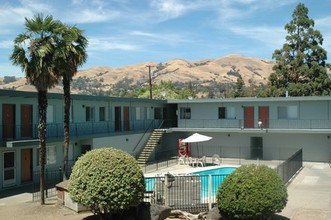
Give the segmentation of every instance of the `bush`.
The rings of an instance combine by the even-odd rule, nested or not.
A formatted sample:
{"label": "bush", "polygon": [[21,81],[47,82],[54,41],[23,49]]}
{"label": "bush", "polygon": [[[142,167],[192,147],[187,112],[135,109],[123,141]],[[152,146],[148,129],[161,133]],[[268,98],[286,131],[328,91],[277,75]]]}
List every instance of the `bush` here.
{"label": "bush", "polygon": [[259,166],[255,165],[245,165],[240,167],[226,178],[218,190],[217,195],[217,204],[219,209],[222,214],[227,216],[231,219],[267,219],[277,212],[279,212],[286,206],[287,200],[287,190],[281,179],[274,170],[264,165]]}
{"label": "bush", "polygon": [[77,160],[73,168],[73,170],[69,180],[68,189],[71,197],[74,201],[82,204],[87,207],[89,207],[94,214],[98,215],[103,219],[109,218],[112,214],[116,214],[133,206],[137,206],[142,202],[145,190],[144,179],[143,173],[135,159],[130,155],[120,150],[113,148],[104,148],[102,149],[96,149],[88,152]]}

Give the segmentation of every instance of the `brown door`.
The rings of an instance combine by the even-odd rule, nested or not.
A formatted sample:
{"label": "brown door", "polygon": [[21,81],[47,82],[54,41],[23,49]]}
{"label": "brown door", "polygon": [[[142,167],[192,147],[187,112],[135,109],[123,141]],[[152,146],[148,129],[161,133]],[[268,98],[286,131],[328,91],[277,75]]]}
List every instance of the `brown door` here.
{"label": "brown door", "polygon": [[22,184],[24,182],[32,181],[32,149],[30,148],[28,149],[22,149],[21,152],[21,180]]}
{"label": "brown door", "polygon": [[259,121],[263,122],[262,123],[262,128],[269,128],[269,107],[267,106],[260,106],[259,109]]}
{"label": "brown door", "polygon": [[124,131],[129,131],[129,107],[125,106],[124,108],[123,106],[123,125]]}
{"label": "brown door", "polygon": [[121,107],[115,107],[115,131],[121,131]]}
{"label": "brown door", "polygon": [[13,104],[3,104],[2,107],[2,115],[3,135],[3,139],[8,140],[13,140],[15,137],[15,105]]}
{"label": "brown door", "polygon": [[32,105],[21,105],[21,137],[24,138],[31,138],[32,136]]}
{"label": "brown door", "polygon": [[254,107],[244,107],[244,128],[254,128]]}

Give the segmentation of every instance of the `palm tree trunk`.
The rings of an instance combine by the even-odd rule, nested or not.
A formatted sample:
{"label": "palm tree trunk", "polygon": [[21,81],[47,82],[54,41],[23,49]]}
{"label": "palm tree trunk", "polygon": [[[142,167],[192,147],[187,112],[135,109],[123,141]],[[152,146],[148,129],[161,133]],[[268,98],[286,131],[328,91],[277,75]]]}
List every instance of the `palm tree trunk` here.
{"label": "palm tree trunk", "polygon": [[70,81],[64,74],[63,79],[64,101],[64,152],[63,171],[63,180],[67,180],[68,178],[68,152],[70,140],[70,129],[69,131],[70,123],[69,119],[70,117],[70,105],[71,101],[70,92]]}
{"label": "palm tree trunk", "polygon": [[46,150],[46,121],[47,123],[46,115],[48,102],[47,99],[47,91],[38,90],[40,91],[38,91],[39,119],[39,123],[38,127],[39,133],[39,155],[40,175],[40,185],[41,205],[45,205],[45,197],[44,193],[45,189],[45,170]]}

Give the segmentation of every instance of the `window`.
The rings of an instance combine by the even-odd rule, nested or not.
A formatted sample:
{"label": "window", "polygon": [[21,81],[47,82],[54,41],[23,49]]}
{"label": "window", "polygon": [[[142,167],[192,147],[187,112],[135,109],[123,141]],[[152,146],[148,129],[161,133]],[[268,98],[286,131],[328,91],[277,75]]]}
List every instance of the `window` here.
{"label": "window", "polygon": [[154,119],[162,119],[162,108],[156,107],[155,106],[154,113]]}
{"label": "window", "polygon": [[191,109],[189,108],[182,107],[184,108],[180,108],[180,119],[191,119]]}
{"label": "window", "polygon": [[94,121],[94,107],[92,107],[86,106],[86,121]]}
{"label": "window", "polygon": [[[56,146],[46,146],[46,165],[49,165],[56,164],[57,160],[56,161],[57,155],[57,150]],[[39,150],[37,150],[37,164],[39,167]]]}
{"label": "window", "polygon": [[233,107],[219,107],[218,112],[218,118],[221,119],[235,119],[236,117],[235,108]]}
{"label": "window", "polygon": [[225,119],[226,117],[226,108],[224,107],[219,107],[218,112],[218,118],[221,119]]}
{"label": "window", "polygon": [[47,116],[46,114],[47,119],[47,123],[53,123],[54,121],[54,106],[52,105],[48,105],[47,108]]}
{"label": "window", "polygon": [[141,111],[140,107],[136,107],[135,109],[136,113],[135,116],[136,114],[136,120],[141,120]]}
{"label": "window", "polygon": [[298,117],[298,110],[297,106],[279,106],[278,109],[278,119],[297,119]]}
{"label": "window", "polygon": [[99,121],[105,121],[105,107],[100,107],[99,110]]}

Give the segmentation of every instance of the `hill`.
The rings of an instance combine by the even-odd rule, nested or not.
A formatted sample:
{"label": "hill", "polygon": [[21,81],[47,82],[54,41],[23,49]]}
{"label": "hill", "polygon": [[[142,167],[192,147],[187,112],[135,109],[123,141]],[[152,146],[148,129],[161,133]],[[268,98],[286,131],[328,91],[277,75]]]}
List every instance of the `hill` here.
{"label": "hill", "polygon": [[[255,85],[266,84],[273,67],[274,62],[270,60],[241,56],[243,55],[229,55],[216,59],[208,59],[193,61],[189,61],[181,59],[173,59],[163,63],[148,62],[125,66],[117,68],[105,67],[95,67],[79,71],[74,78],[72,86],[72,93],[90,94],[89,90],[95,90],[108,91],[116,86],[132,88],[148,84],[148,66],[151,66],[153,84],[157,84],[163,81],[170,81],[181,84],[185,83],[194,82],[204,86],[209,86],[213,83],[235,83],[241,74],[246,86]],[[35,91],[34,87],[27,84],[25,78],[16,78],[16,81],[0,85],[0,89],[12,89],[26,91]],[[62,92],[62,86],[58,85],[50,92]],[[1,82],[4,80],[0,78]]]}

